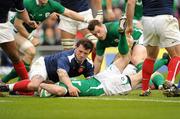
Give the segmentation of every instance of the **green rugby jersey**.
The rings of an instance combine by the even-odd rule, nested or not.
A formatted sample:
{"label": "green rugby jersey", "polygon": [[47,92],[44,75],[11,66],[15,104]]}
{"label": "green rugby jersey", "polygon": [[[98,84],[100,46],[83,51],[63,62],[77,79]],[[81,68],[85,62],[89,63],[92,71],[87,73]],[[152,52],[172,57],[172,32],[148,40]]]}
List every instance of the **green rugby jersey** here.
{"label": "green rugby jersey", "polygon": [[[98,40],[97,44],[96,45],[96,54],[100,56],[102,56],[104,53],[106,48],[111,47],[117,47],[120,40],[123,39],[124,41],[124,37],[122,37],[126,35],[124,34],[122,34],[118,31],[119,27],[119,22],[117,21],[113,21],[115,22],[109,22],[104,24],[107,30],[107,34],[105,40]],[[142,34],[142,30],[138,28],[134,27],[133,33],[132,36],[134,40],[138,40],[141,36]]]}
{"label": "green rugby jersey", "polygon": [[[41,6],[35,1],[37,0],[24,0],[24,5],[28,12],[30,19],[36,21],[38,23],[40,23],[46,19],[51,13],[56,12],[62,14],[64,13],[65,8],[59,3],[53,0],[48,0],[48,3],[44,5],[41,5]],[[30,27],[26,24],[23,25],[26,27],[26,28],[28,32],[32,32],[33,29],[34,31],[34,29]],[[17,16],[18,17],[19,17],[18,13]]]}
{"label": "green rugby jersey", "polygon": [[105,40],[98,40],[97,44],[96,45],[96,51],[97,55],[102,56],[104,53],[106,48],[109,47],[117,47],[118,45],[119,40],[121,40],[121,36],[120,38],[121,35],[118,30],[119,26],[119,22],[117,21],[115,22],[109,22],[104,24],[107,30],[107,34]]}

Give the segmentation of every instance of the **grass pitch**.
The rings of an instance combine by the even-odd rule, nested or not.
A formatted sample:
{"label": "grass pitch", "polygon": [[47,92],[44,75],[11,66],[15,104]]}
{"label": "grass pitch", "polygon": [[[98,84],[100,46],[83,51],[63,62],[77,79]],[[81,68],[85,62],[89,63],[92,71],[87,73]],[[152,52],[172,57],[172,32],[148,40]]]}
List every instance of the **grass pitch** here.
{"label": "grass pitch", "polygon": [[30,97],[16,96],[0,97],[0,119],[153,119],[179,119],[180,107],[180,97],[172,97],[170,98],[163,96],[161,92],[156,90],[152,91],[152,95],[148,97],[139,97],[140,90],[136,90],[125,96],[115,96],[109,97],[105,96],[101,97],[81,97],[75,98],[71,97],[57,98],[48,98]]}

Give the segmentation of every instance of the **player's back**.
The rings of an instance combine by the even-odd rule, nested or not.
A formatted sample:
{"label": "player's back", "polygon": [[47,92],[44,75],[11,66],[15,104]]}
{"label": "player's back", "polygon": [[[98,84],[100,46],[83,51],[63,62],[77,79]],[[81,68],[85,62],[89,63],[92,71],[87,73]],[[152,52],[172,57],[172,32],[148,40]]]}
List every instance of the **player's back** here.
{"label": "player's back", "polygon": [[107,95],[111,95],[126,94],[130,91],[131,91],[132,88],[131,87],[130,82],[127,76],[122,74],[118,68],[113,64],[111,65],[106,69],[102,72],[101,72],[94,76],[96,79],[100,81],[106,94]]}

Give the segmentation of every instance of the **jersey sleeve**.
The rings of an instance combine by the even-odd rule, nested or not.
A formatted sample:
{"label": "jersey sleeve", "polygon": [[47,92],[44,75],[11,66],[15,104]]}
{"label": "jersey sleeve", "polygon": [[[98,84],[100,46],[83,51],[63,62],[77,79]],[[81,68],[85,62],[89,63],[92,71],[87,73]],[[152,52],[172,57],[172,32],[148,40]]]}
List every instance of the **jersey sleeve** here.
{"label": "jersey sleeve", "polygon": [[65,7],[60,4],[59,2],[53,1],[51,0],[50,3],[51,1],[51,6],[52,4],[55,9],[55,13],[56,12],[60,14],[63,14],[65,10]]}
{"label": "jersey sleeve", "polygon": [[70,68],[70,64],[67,57],[60,57],[62,58],[58,59],[57,65],[57,69],[61,69],[59,68],[66,70],[66,72],[69,72]]}
{"label": "jersey sleeve", "polygon": [[15,8],[17,12],[23,12],[25,8],[24,9],[23,0],[15,0]]}
{"label": "jersey sleeve", "polygon": [[104,55],[105,49],[106,48],[104,48],[102,43],[98,41],[96,45],[96,53],[99,57],[100,56]]}

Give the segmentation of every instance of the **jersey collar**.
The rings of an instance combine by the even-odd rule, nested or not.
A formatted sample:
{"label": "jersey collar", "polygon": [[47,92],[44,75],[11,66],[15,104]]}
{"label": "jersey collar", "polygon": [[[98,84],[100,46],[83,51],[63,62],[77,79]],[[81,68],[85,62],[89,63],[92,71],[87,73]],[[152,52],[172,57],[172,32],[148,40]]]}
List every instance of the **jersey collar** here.
{"label": "jersey collar", "polygon": [[36,4],[39,5],[39,1],[37,0],[36,0]]}
{"label": "jersey collar", "polygon": [[107,29],[104,23],[103,26],[105,30],[106,34],[107,33]]}

